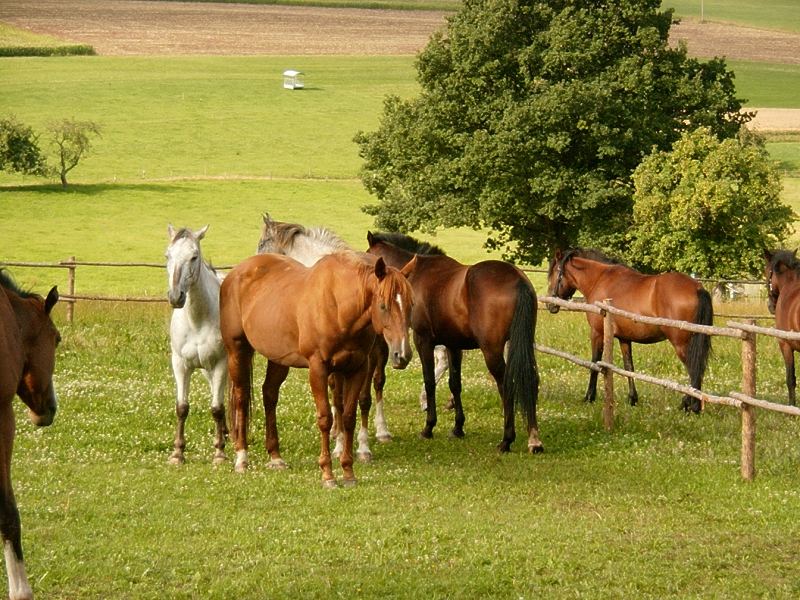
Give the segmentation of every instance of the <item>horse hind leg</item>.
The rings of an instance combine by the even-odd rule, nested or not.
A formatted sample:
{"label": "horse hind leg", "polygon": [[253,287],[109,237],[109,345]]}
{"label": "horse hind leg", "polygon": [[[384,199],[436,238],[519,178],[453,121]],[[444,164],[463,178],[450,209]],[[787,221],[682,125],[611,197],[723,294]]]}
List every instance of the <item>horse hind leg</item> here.
{"label": "horse hind leg", "polygon": [[226,422],[224,401],[227,382],[227,366],[225,360],[221,360],[209,376],[207,375],[212,393],[212,398],[211,413],[215,423],[215,431],[214,444],[215,450],[212,462],[215,465],[223,464],[227,459],[224,450],[228,434],[228,430]]}
{"label": "horse hind leg", "polygon": [[274,469],[286,469],[287,465],[280,455],[276,413],[280,387],[287,377],[290,368],[268,360],[265,377],[262,387],[262,395],[265,414],[265,447],[270,457],[269,468]]}
{"label": "horse hind leg", "polygon": [[785,377],[788,395],[788,401],[789,405],[796,406],[796,381],[795,368],[794,351],[788,343],[788,342],[781,340],[779,343],[780,349],[784,359],[785,367]]}
{"label": "horse hind leg", "polygon": [[454,412],[454,426],[452,432],[453,437],[460,438],[464,437],[464,433],[465,415],[463,409],[461,394],[462,390],[461,371],[463,351],[455,349],[448,349],[447,356],[450,367],[450,371],[448,380]]}

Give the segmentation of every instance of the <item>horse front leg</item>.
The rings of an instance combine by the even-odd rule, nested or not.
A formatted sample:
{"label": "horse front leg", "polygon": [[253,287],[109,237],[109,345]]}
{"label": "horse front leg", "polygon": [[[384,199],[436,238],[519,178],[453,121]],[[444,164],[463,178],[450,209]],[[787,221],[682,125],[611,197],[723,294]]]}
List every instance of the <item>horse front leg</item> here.
{"label": "horse front leg", "polygon": [[265,413],[265,447],[270,457],[269,468],[276,469],[285,469],[287,465],[280,455],[276,413],[280,387],[287,377],[290,368],[268,360],[264,381],[262,385],[262,396]]}
{"label": "horse front leg", "polygon": [[[597,362],[601,360],[603,348],[602,349],[603,337],[602,329],[599,333],[593,329],[591,334],[592,362]],[[596,395],[598,372],[591,369],[589,371],[589,383],[583,400],[588,403],[592,403],[595,401]]]}
{"label": "horse front leg", "polygon": [[794,351],[788,342],[780,339],[779,345],[785,364],[785,376],[788,395],[788,403],[793,406],[796,405],[796,381],[795,368]]}
{"label": "horse front leg", "polygon": [[450,367],[449,380],[449,387],[451,394],[451,402],[455,411],[454,418],[454,427],[452,431],[453,436],[459,438],[464,438],[464,429],[465,417],[462,405],[461,393],[462,389],[461,371],[463,352],[458,349],[447,348],[447,355]]}
{"label": "horse front leg", "polygon": [[369,385],[369,375],[368,364],[364,363],[363,367],[347,374],[344,379],[344,385],[343,404],[341,412],[345,437],[340,462],[343,472],[343,484],[348,487],[357,484],[353,469],[353,443],[359,397],[364,387]]}
{"label": "horse front leg", "polygon": [[[392,438],[384,413],[384,390],[386,378],[385,371],[388,360],[388,347],[383,337],[378,336],[374,345],[372,355],[372,359],[374,363],[372,367],[372,383],[375,394],[375,417],[376,439],[380,442],[389,442]],[[365,385],[369,385],[368,381]]]}
{"label": "horse front leg", "polygon": [[211,413],[215,423],[215,433],[214,442],[215,452],[212,461],[215,466],[224,463],[227,459],[224,451],[227,438],[229,433],[225,416],[225,407],[224,402],[227,383],[227,366],[225,360],[220,360],[208,375],[209,383],[212,393]]}
{"label": "horse front leg", "polygon": [[[634,366],[632,354],[632,345],[631,341],[619,339],[619,343],[623,361],[624,367],[627,371],[634,372]],[[638,402],[638,395],[633,377],[628,377],[628,383],[629,391],[628,398],[631,406],[636,406]]]}
{"label": "horse front leg", "polygon": [[415,345],[419,354],[422,367],[424,384],[427,401],[426,425],[420,435],[422,438],[429,439],[433,437],[433,430],[437,422],[436,399],[436,384],[434,370],[434,347],[430,339],[419,336],[415,331],[414,335]]}
{"label": "horse front leg", "polygon": [[[320,434],[321,450],[318,463],[322,472],[322,483],[324,488],[335,488],[337,484],[332,471],[332,461],[330,449],[330,434],[333,423],[333,416],[328,397],[328,369],[321,359],[313,357],[309,364],[309,381],[316,408],[316,419]],[[347,450],[345,446],[342,454],[345,461]],[[352,463],[352,454],[349,459]]]}
{"label": "horse front leg", "polygon": [[21,542],[21,527],[19,515],[11,483],[11,459],[15,429],[15,417],[11,401],[3,401],[0,410],[0,465],[0,534],[3,540],[5,561],[7,574],[9,600],[32,600],[33,596],[27,577],[25,568]]}
{"label": "horse front leg", "polygon": [[192,370],[187,367],[181,357],[173,352],[172,357],[172,366],[174,377],[176,384],[176,403],[175,407],[176,417],[176,429],[174,439],[174,449],[168,460],[171,464],[178,465],[183,464],[185,460],[184,453],[186,444],[185,435],[185,425],[189,412],[189,389]]}

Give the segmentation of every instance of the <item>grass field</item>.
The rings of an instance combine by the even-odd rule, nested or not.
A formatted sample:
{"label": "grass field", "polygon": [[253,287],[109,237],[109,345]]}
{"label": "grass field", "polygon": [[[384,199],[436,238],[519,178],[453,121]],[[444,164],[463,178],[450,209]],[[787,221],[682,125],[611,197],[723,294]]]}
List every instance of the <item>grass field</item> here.
{"label": "grass field", "polygon": [[[85,307],[72,327],[63,322],[63,306],[55,310],[64,337],[55,375],[60,397],[60,413],[51,429],[34,430],[19,407],[14,473],[28,567],[37,597],[54,599],[257,598],[321,597],[460,598],[494,597],[605,598],[795,597],[800,592],[797,466],[796,421],[759,411],[756,482],[746,485],[739,477],[739,416],[737,410],[711,406],[700,417],[679,412],[679,397],[641,383],[639,408],[624,405],[624,381],[617,380],[617,426],[612,434],[602,430],[600,407],[581,403],[587,373],[558,359],[539,354],[542,383],[538,416],[546,453],[530,457],[519,439],[510,455],[498,456],[494,449],[502,430],[497,396],[476,352],[467,353],[464,372],[465,439],[450,439],[451,415],[443,410],[433,441],[417,439],[424,418],[417,405],[421,369],[416,358],[406,371],[389,373],[386,412],[395,440],[386,446],[373,442],[374,462],[356,465],[357,488],[322,491],[317,460],[320,446],[304,371],[295,371],[284,385],[278,415],[283,454],[292,469],[278,473],[265,469],[262,408],[255,403],[250,471],[242,477],[228,467],[212,468],[212,428],[205,382],[195,374],[187,436],[187,463],[179,469],[166,464],[173,437],[173,384],[169,370],[166,307]],[[537,341],[588,355],[585,319],[579,315],[541,313]],[[707,376],[706,389],[725,392],[739,385],[738,345],[719,340]],[[782,365],[774,342],[759,345],[759,396],[784,400]],[[669,346],[637,347],[637,368],[680,380],[685,376]]]}
{"label": "grass field", "polygon": [[699,19],[703,17],[706,21],[728,22],[746,26],[795,32],[800,32],[800,5],[792,0],[663,0],[662,8],[674,8],[677,16]]}

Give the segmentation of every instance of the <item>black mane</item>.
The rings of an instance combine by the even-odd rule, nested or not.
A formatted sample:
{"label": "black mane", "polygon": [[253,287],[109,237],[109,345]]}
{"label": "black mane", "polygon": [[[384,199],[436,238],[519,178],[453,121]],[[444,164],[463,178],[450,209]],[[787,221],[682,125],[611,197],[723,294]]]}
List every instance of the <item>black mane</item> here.
{"label": "black mane", "polygon": [[576,247],[570,249],[568,252],[572,255],[607,264],[628,266],[624,262],[614,257],[608,255],[597,249],[589,248]]}
{"label": "black mane", "polygon": [[26,298],[33,296],[34,294],[26,290],[21,289],[8,271],[4,268],[0,268],[0,286],[15,293],[17,295],[21,297]]}
{"label": "black mane", "polygon": [[432,244],[418,240],[408,235],[395,232],[380,232],[371,234],[376,241],[388,243],[410,252],[422,255],[447,255],[442,249]]}
{"label": "black mane", "polygon": [[791,269],[800,272],[800,260],[796,256],[795,251],[781,249],[772,251],[771,255],[770,266],[774,268],[778,263],[782,264]]}

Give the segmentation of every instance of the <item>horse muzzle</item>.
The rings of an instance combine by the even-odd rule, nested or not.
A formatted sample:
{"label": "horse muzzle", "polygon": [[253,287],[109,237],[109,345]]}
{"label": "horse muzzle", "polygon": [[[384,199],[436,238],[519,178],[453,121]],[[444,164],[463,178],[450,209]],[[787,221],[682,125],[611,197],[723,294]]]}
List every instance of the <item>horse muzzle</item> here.
{"label": "horse muzzle", "polygon": [[54,392],[52,392],[49,398],[42,403],[45,406],[41,409],[34,410],[29,406],[28,414],[31,421],[36,427],[43,427],[51,425],[54,421],[57,411],[57,399]]}
{"label": "horse muzzle", "polygon": [[174,308],[180,309],[184,307],[186,300],[186,293],[182,291],[174,294],[171,290],[168,296],[168,298],[171,305]]}
{"label": "horse muzzle", "polygon": [[405,368],[409,363],[413,355],[413,353],[410,347],[407,343],[402,343],[399,348],[390,348],[390,357],[392,368],[400,370]]}

